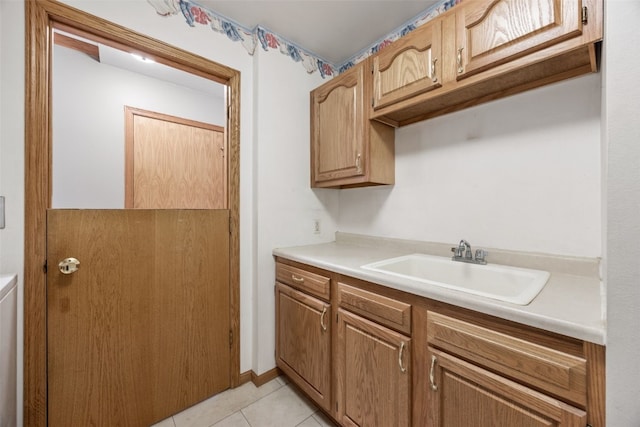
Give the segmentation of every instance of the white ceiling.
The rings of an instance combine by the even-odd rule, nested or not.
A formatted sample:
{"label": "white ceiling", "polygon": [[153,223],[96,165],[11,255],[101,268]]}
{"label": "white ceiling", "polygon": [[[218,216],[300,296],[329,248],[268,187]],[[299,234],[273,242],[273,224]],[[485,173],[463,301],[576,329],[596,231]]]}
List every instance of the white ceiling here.
{"label": "white ceiling", "polygon": [[269,30],[315,55],[335,65],[339,65],[394,31],[441,0],[287,0],[282,1],[264,0],[198,0],[197,3],[207,9],[230,19],[251,30],[259,25]]}

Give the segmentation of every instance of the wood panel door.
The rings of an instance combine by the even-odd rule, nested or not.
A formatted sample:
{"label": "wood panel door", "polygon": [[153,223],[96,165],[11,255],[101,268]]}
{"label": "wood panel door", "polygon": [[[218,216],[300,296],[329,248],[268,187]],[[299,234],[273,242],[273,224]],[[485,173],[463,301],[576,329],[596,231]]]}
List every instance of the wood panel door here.
{"label": "wood panel door", "polygon": [[[148,426],[228,388],[230,384],[229,249],[229,210],[49,210],[47,214],[47,334],[48,370],[48,425],[53,427],[73,425],[91,426]],[[62,274],[57,262],[70,257],[80,260],[79,270],[71,274]]]}
{"label": "wood panel door", "polygon": [[428,420],[425,425],[437,427],[467,427],[484,426],[507,427],[584,427],[587,423],[586,412],[556,399],[538,392],[450,355],[430,347],[428,352],[431,368],[429,377],[432,386],[428,389]]}
{"label": "wood panel door", "polygon": [[343,425],[353,427],[384,427],[388,426],[405,427],[410,426],[411,412],[411,339],[403,335],[339,308],[338,313],[338,333],[336,357],[337,399],[338,405],[337,418]]}
{"label": "wood panel door", "polygon": [[226,140],[223,127],[129,107],[125,107],[126,136],[125,181],[125,207],[147,209],[227,209],[227,191]]}

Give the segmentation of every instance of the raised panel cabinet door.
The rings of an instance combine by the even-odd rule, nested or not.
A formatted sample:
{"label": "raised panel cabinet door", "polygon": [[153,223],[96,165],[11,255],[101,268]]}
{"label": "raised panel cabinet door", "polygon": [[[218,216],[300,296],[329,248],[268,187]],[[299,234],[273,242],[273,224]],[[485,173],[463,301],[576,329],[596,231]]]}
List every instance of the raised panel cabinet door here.
{"label": "raised panel cabinet door", "polygon": [[330,323],[331,313],[329,304],[280,283],[276,283],[276,321],[277,325],[276,340],[276,360],[278,365],[290,378],[322,407],[326,410],[330,410],[331,372],[330,356],[331,352],[331,332]]}
{"label": "raised panel cabinet door", "polygon": [[437,20],[431,23],[425,24],[381,51],[378,55],[373,58],[373,108],[376,110],[442,86],[442,61],[441,54],[442,20]]}
{"label": "raised panel cabinet door", "polygon": [[339,308],[338,313],[338,333],[336,358],[337,402],[337,418],[344,426],[377,427],[404,427],[410,425],[411,397],[411,339],[403,335]]}
{"label": "raised panel cabinet door", "polygon": [[430,365],[428,380],[428,419],[425,425],[436,427],[473,427],[477,426],[510,427],[516,426],[521,427],[584,427],[587,422],[586,412],[549,396],[536,391],[448,354],[429,347],[428,358]]}
{"label": "raised panel cabinet door", "polygon": [[545,48],[582,34],[582,0],[473,0],[464,3],[456,13],[456,64],[458,80],[488,69],[525,55]]}
{"label": "raised panel cabinet door", "polygon": [[358,65],[316,89],[311,94],[312,138],[312,184],[320,182],[365,175],[366,171],[363,112],[364,108],[364,82],[363,65]]}

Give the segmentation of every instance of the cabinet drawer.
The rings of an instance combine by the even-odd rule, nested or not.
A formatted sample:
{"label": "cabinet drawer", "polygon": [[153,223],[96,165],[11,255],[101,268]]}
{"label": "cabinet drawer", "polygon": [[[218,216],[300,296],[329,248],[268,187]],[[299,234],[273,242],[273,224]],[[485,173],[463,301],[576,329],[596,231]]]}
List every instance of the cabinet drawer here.
{"label": "cabinet drawer", "polygon": [[406,303],[402,302],[341,283],[338,283],[338,290],[339,306],[376,322],[403,333],[410,335],[411,329],[411,305]]}
{"label": "cabinet drawer", "polygon": [[281,263],[276,263],[276,280],[289,285],[293,287],[304,291],[323,299],[328,300],[330,297],[330,279],[331,278],[295,267]]}
{"label": "cabinet drawer", "polygon": [[444,350],[471,362],[559,397],[564,398],[583,407],[586,407],[586,363],[585,359],[480,326],[430,311],[427,315],[427,338],[430,345]]}

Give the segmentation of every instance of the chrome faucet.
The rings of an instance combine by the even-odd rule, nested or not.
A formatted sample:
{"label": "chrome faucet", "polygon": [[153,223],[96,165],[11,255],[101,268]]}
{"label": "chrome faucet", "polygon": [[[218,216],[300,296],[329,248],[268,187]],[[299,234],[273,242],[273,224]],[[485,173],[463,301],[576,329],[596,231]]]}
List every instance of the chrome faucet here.
{"label": "chrome faucet", "polygon": [[457,247],[452,247],[451,250],[454,254],[452,258],[453,261],[465,262],[470,263],[486,265],[487,263],[485,258],[489,253],[483,249],[477,249],[475,252],[475,258],[472,251],[471,246],[466,240],[462,239]]}

